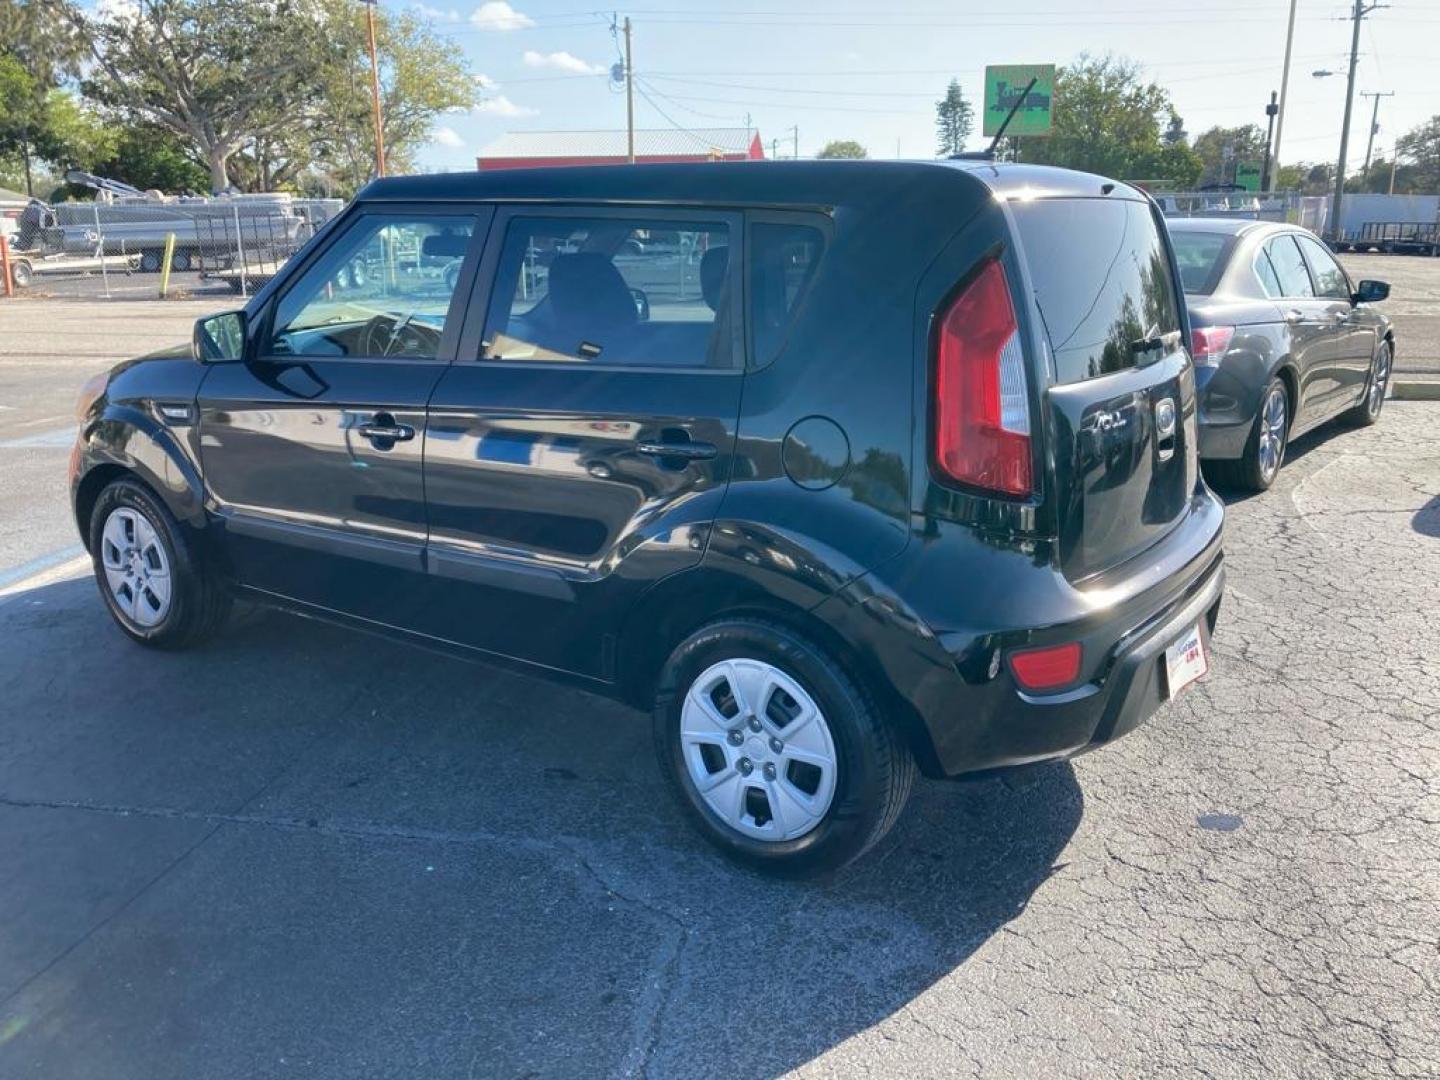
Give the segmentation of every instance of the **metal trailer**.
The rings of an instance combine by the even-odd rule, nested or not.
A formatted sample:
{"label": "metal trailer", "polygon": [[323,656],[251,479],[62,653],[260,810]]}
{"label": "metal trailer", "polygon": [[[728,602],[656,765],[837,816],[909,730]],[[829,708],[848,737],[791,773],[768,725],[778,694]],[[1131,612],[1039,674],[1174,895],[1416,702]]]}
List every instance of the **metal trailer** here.
{"label": "metal trailer", "polygon": [[11,277],[15,288],[28,288],[38,276],[63,276],[107,272],[130,274],[136,270],[139,260],[139,255],[69,255],[65,254],[41,255],[28,253],[11,253]]}
{"label": "metal trailer", "polygon": [[1333,245],[1340,251],[1368,252],[1373,251],[1388,254],[1415,254],[1433,256],[1440,255],[1440,222],[1366,222],[1358,231],[1347,234]]}

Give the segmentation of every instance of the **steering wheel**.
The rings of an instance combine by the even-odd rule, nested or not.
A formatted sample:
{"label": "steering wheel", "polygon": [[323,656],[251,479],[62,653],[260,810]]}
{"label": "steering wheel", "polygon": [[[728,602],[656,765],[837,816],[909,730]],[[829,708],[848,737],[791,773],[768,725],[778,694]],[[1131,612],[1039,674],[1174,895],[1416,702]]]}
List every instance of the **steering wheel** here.
{"label": "steering wheel", "polygon": [[360,336],[361,355],[382,357],[399,356],[432,356],[437,344],[434,332],[428,328],[413,324],[413,313],[408,313],[399,318],[389,315],[376,315],[365,324]]}

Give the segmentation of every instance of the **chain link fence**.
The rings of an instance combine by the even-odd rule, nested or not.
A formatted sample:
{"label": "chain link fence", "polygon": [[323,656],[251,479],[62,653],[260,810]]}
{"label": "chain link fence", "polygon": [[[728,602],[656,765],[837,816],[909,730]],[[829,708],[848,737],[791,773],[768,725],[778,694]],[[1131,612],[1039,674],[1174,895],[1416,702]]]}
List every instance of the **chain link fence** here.
{"label": "chain link fence", "polygon": [[36,297],[109,298],[177,297],[229,293],[242,297],[255,293],[322,226],[344,207],[339,199],[303,199],[281,194],[208,198],[135,197],[48,205],[33,201],[20,216],[11,240],[12,277],[17,288]]}

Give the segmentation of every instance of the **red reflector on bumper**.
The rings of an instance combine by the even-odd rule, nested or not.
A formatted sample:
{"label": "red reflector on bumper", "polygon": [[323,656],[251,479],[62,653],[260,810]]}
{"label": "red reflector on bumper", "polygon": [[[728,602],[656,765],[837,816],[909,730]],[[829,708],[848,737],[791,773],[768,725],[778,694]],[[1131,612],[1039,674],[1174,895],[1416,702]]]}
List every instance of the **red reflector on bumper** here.
{"label": "red reflector on bumper", "polygon": [[1073,642],[1061,645],[1014,652],[1010,654],[1010,664],[1016,678],[1023,688],[1033,691],[1040,691],[1054,689],[1074,682],[1080,671],[1081,645]]}

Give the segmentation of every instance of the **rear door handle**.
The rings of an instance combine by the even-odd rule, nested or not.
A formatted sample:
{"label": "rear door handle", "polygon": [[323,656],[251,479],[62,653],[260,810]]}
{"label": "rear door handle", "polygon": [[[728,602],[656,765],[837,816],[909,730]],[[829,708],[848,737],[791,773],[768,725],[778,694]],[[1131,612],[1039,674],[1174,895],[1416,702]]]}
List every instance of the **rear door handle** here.
{"label": "rear door handle", "polygon": [[650,456],[666,458],[681,458],[689,460],[705,460],[715,458],[718,449],[712,444],[704,442],[641,442],[636,445],[637,452]]}
{"label": "rear door handle", "polygon": [[1285,313],[1285,321],[1291,325],[1296,325],[1304,321],[1304,314],[1298,309],[1291,309]]}

